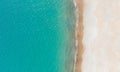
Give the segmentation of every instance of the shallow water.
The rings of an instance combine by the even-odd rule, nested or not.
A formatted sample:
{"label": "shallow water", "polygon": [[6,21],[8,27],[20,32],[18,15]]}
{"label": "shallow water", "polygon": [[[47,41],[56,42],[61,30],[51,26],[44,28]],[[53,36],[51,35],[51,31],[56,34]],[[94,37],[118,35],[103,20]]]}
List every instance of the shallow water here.
{"label": "shallow water", "polygon": [[72,2],[72,0],[1,0],[0,3],[0,72],[72,72],[74,56],[74,18],[75,20],[74,13],[74,6]]}

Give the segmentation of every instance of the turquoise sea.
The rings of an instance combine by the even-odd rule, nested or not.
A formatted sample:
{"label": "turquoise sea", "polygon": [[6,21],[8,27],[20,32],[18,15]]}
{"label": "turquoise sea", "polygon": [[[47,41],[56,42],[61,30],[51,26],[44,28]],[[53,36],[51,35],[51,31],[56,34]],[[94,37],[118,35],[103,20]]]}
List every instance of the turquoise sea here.
{"label": "turquoise sea", "polygon": [[0,72],[72,72],[73,67],[74,55],[74,25],[75,21],[74,6],[72,0],[0,0]]}

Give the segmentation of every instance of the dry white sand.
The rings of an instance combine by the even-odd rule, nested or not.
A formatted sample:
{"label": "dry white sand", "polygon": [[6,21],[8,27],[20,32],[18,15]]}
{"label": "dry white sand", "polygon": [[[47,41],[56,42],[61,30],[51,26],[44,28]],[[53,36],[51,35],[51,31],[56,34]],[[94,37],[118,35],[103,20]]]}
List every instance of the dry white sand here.
{"label": "dry white sand", "polygon": [[84,0],[84,1],[83,24],[84,29],[83,36],[83,46],[84,52],[82,56],[82,68],[81,72],[120,72],[120,0]]}

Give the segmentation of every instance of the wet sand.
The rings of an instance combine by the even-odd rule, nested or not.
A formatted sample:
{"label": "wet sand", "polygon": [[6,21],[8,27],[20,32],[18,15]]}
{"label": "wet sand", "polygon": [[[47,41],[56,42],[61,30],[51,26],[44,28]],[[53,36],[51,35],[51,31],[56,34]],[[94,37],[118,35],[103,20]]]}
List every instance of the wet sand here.
{"label": "wet sand", "polygon": [[74,2],[76,10],[76,21],[75,26],[76,24],[75,33],[75,45],[76,49],[75,56],[74,69],[74,71],[72,72],[82,72],[81,68],[82,66],[82,61],[83,47],[82,41],[83,37],[83,0],[74,0]]}

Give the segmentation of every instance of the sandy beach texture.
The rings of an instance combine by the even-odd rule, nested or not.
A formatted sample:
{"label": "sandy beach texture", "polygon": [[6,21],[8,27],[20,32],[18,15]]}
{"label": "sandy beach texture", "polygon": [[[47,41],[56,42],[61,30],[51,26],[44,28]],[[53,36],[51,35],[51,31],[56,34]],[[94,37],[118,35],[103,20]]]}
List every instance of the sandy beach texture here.
{"label": "sandy beach texture", "polygon": [[74,68],[74,72],[81,72],[81,66],[82,60],[83,46],[82,42],[83,36],[83,0],[74,0],[74,2],[76,10],[76,26],[75,30],[76,28],[75,33],[75,38],[76,42],[75,40],[76,46],[75,59]]}
{"label": "sandy beach texture", "polygon": [[120,72],[120,0],[75,0],[76,12],[77,14],[76,19],[76,33],[75,31],[76,37],[76,52],[75,59],[74,72]]}

